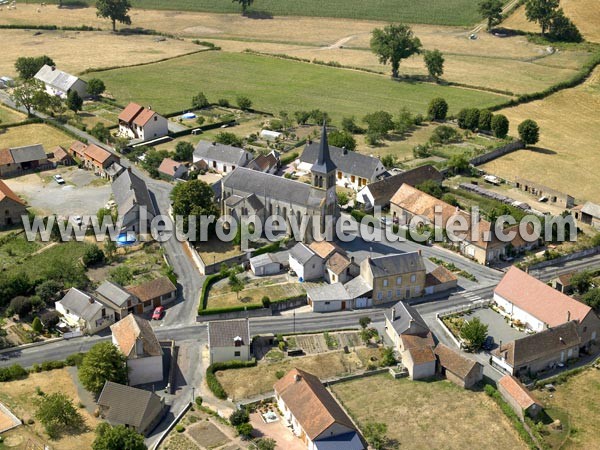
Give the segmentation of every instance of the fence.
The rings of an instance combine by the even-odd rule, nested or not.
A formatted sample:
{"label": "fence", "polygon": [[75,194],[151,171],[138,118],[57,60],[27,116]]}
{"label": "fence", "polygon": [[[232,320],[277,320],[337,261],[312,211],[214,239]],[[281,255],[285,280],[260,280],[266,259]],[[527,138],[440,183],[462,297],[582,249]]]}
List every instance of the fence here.
{"label": "fence", "polygon": [[566,255],[553,259],[547,261],[543,261],[539,263],[529,266],[529,271],[538,270],[546,267],[551,266],[559,265],[563,263],[595,255],[600,254],[600,246],[595,247],[583,250]]}
{"label": "fence", "polygon": [[257,309],[253,309],[221,312],[222,313],[196,315],[196,323],[220,320],[227,320],[232,319],[245,318],[264,317],[272,315],[272,310],[269,308],[261,308]]}
{"label": "fence", "polygon": [[504,146],[491,151],[491,152],[475,157],[470,160],[470,163],[475,166],[481,165],[500,157],[517,150],[525,148],[524,144],[521,140],[517,140],[508,144]]}

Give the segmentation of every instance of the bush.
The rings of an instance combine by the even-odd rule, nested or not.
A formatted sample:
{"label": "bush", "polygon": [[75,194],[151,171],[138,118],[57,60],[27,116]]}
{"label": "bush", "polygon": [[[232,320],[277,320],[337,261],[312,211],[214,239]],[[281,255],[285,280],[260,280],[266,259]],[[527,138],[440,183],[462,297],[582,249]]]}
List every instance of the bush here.
{"label": "bush", "polygon": [[105,256],[102,250],[98,246],[94,244],[94,245],[89,246],[82,258],[83,264],[87,267],[102,264],[105,260]]}
{"label": "bush", "polygon": [[175,430],[179,433],[180,433],[184,432],[186,428],[181,424],[177,424],[175,428]]}
{"label": "bush", "polygon": [[244,423],[248,423],[250,419],[248,411],[244,408],[242,408],[235,411],[230,415],[229,420],[231,424],[231,425],[236,426],[240,425]]}
{"label": "bush", "polygon": [[497,114],[492,117],[491,124],[491,129],[495,137],[503,139],[507,136],[509,128],[509,122],[508,118],[504,115],[500,114]]}
{"label": "bush", "polygon": [[328,138],[328,143],[333,146],[341,148],[345,148],[352,151],[356,149],[356,141],[352,135],[352,134],[346,131],[342,131],[334,130],[329,133]]}
{"label": "bush", "polygon": [[227,398],[227,394],[215,374],[217,371],[231,369],[248,367],[252,367],[256,365],[256,361],[254,359],[250,361],[240,361],[234,360],[226,362],[214,363],[207,367],[206,372],[206,381],[209,388],[214,395],[218,398],[224,400]]}
{"label": "bush", "polygon": [[12,381],[18,379],[26,377],[28,375],[28,371],[18,364],[14,364],[8,367],[4,367],[0,368],[0,382]]}
{"label": "bush", "polygon": [[31,325],[34,332],[38,334],[40,334],[43,330],[43,326],[39,317],[36,316],[33,320]]}
{"label": "bush", "polygon": [[252,105],[252,101],[246,96],[238,96],[236,100],[236,102],[239,108],[243,110],[248,110],[250,109]]}
{"label": "bush", "polygon": [[196,405],[198,406],[202,406],[203,400],[204,399],[200,396],[197,396],[195,400]]}
{"label": "bush", "polygon": [[445,120],[448,110],[448,103],[443,98],[437,97],[439,98],[433,98],[430,102],[428,108],[428,116],[430,120]]}
{"label": "bush", "polygon": [[285,375],[285,371],[281,370],[279,370],[275,372],[275,375],[277,379],[281,379]]}
{"label": "bush", "polygon": [[237,426],[236,429],[240,436],[244,439],[248,439],[252,438],[252,433],[254,429],[250,423],[244,423]]}
{"label": "bush", "polygon": [[482,110],[479,115],[478,129],[484,131],[490,131],[491,129],[491,123],[493,116],[492,112],[488,110]]}
{"label": "bush", "polygon": [[433,132],[430,138],[430,142],[434,144],[447,144],[459,142],[461,141],[461,137],[459,132],[454,128],[446,125],[442,125],[437,127]]}
{"label": "bush", "polygon": [[85,355],[84,353],[76,353],[69,355],[65,360],[65,364],[68,366],[75,366],[79,367],[81,364]]}
{"label": "bush", "polygon": [[54,329],[60,320],[60,313],[54,311],[46,311],[40,315],[40,319],[44,327],[48,330]]}
{"label": "bush", "polygon": [[20,317],[24,317],[33,311],[34,303],[31,298],[19,296],[12,299],[9,305],[8,311],[10,315],[16,314]]}
{"label": "bush", "polygon": [[219,106],[224,107],[229,107],[230,105],[229,101],[226,99],[222,98],[217,101],[217,102]]}
{"label": "bush", "polygon": [[207,98],[203,92],[199,92],[197,95],[193,96],[192,101],[192,107],[195,109],[201,109],[206,107],[209,106],[209,102]]}
{"label": "bush", "polygon": [[41,370],[44,371],[48,371],[56,369],[60,369],[64,367],[66,362],[62,361],[44,361],[41,365]]}
{"label": "bush", "polygon": [[264,296],[261,300],[261,302],[264,308],[269,308],[271,303],[270,298],[268,296]]}

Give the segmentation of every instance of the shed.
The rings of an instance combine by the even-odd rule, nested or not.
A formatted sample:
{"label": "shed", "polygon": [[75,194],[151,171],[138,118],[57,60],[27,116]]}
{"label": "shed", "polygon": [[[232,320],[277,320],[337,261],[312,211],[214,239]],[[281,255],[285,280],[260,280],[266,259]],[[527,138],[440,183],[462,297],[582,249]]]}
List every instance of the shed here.
{"label": "shed", "polygon": [[249,260],[250,264],[251,271],[257,276],[262,276],[278,274],[281,270],[281,264],[275,260],[272,254],[268,253],[253,257]]}
{"label": "shed", "polygon": [[542,411],[543,407],[541,403],[531,394],[527,388],[514,377],[510,375],[504,375],[498,382],[498,390],[502,396],[520,418],[523,419],[525,415],[535,418]]}
{"label": "shed", "polygon": [[438,359],[439,370],[447,379],[464,388],[471,388],[483,379],[483,365],[469,358],[457,351],[439,342],[434,351]]}

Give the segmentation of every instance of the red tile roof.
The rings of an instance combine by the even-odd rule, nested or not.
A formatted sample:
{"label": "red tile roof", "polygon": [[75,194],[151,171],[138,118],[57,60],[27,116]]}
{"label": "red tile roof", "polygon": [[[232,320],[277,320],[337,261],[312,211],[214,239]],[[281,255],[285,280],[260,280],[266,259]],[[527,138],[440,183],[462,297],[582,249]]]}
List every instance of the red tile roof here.
{"label": "red tile roof", "polygon": [[129,103],[125,109],[120,113],[118,117],[119,121],[127,122],[128,123],[132,122],[135,117],[139,114],[143,107],[138,104],[134,103]]}
{"label": "red tile roof", "polygon": [[567,322],[567,316],[570,315],[570,320],[576,320],[581,323],[591,311],[590,307],[568,296],[513,266],[509,270],[497,286],[494,293],[507,300],[519,308],[529,313],[549,326],[554,327]]}
{"label": "red tile roof", "polygon": [[426,275],[426,286],[433,286],[450,282],[457,280],[457,276],[452,272],[444,267],[440,265],[435,269],[431,272]]}
{"label": "red tile roof", "polygon": [[151,109],[145,108],[134,118],[133,123],[137,125],[142,127],[157,113]]}
{"label": "red tile roof", "polygon": [[436,358],[432,348],[430,347],[415,347],[407,349],[407,350],[410,355],[412,360],[415,365],[428,363],[431,362],[436,361]]}
{"label": "red tile roof", "polygon": [[127,287],[126,290],[143,302],[165,295],[169,294],[177,289],[167,277],[161,277],[139,285]]}
{"label": "red tile roof", "polygon": [[169,158],[165,158],[161,163],[158,169],[158,172],[166,174],[170,176],[174,176],[177,169],[178,168],[183,164],[174,160]]}
{"label": "red tile roof", "polygon": [[435,353],[439,359],[440,365],[447,370],[463,379],[464,379],[470,374],[472,370],[481,364],[467,357],[455,350],[439,342],[435,349]]}
{"label": "red tile roof", "polygon": [[26,205],[25,204],[8,186],[4,181],[0,180],[0,201],[5,200],[3,199],[8,198],[22,205]]}
{"label": "red tile roof", "polygon": [[102,164],[112,155],[112,153],[94,144],[90,144],[85,151],[84,155]]}
{"label": "red tile roof", "polygon": [[8,148],[6,148],[0,150],[0,165],[6,165],[14,163],[14,160],[12,154]]}
{"label": "red tile roof", "polygon": [[517,379],[510,375],[505,375],[497,382],[517,403],[523,410],[526,410],[534,404],[541,404],[532,395],[523,384],[520,383]]}
{"label": "red tile roof", "polygon": [[70,147],[69,150],[70,152],[75,154],[81,157],[83,156],[87,147],[87,145],[79,141],[75,141]]}

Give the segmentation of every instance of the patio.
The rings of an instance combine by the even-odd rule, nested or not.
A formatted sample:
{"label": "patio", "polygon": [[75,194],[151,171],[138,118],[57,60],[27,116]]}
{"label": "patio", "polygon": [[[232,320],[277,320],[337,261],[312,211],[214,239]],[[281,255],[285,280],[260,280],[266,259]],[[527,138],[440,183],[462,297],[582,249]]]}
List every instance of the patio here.
{"label": "patio", "polygon": [[294,435],[290,428],[286,428],[286,422],[280,415],[276,413],[278,420],[266,423],[260,412],[257,412],[250,414],[250,422],[254,429],[254,436],[274,439],[277,443],[276,449],[287,450],[305,450],[306,446],[302,441],[302,440]]}

